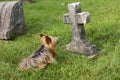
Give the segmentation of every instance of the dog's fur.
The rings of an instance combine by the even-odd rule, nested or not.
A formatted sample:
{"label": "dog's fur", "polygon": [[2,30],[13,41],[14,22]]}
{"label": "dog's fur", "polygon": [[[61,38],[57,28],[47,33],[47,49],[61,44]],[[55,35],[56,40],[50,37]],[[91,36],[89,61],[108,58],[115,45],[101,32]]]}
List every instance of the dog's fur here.
{"label": "dog's fur", "polygon": [[41,44],[42,44],[40,48],[30,56],[27,58],[22,60],[19,65],[19,69],[23,71],[24,71],[30,68],[36,68],[34,69],[38,68],[41,68],[42,69],[46,67],[46,65],[47,67],[49,63],[57,63],[55,59],[56,53],[55,48],[57,44],[57,38],[51,36],[43,35],[45,34],[40,34],[41,40]]}

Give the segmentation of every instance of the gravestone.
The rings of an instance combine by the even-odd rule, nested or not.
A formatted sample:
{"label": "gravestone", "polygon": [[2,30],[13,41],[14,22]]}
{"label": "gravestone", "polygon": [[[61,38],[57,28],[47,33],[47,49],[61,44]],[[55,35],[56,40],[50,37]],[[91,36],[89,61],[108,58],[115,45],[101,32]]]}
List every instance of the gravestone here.
{"label": "gravestone", "polygon": [[24,34],[26,31],[25,23],[24,19],[24,15],[23,10],[22,3],[18,1],[11,1],[9,2],[0,2],[0,39],[10,39],[18,35]]}
{"label": "gravestone", "polygon": [[72,3],[68,5],[69,14],[68,12],[68,14],[64,14],[64,23],[67,24],[71,24],[72,34],[72,39],[71,44],[70,42],[67,46],[67,50],[74,52],[78,52],[78,53],[87,55],[89,58],[89,56],[92,57],[97,56],[95,55],[101,51],[102,50],[98,48],[94,45],[90,45],[92,44],[86,39],[85,34],[84,24],[88,23],[89,21],[90,23],[90,16],[88,12],[82,12],[80,4],[80,2],[75,2],[77,3]]}
{"label": "gravestone", "polygon": [[24,2],[28,2],[33,3],[36,1],[34,0],[19,0],[23,3]]}

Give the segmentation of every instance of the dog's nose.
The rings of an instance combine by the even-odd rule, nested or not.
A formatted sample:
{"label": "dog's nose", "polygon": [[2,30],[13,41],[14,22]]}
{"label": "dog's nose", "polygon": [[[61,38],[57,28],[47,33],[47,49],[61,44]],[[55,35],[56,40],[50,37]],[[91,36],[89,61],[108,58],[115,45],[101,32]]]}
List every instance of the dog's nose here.
{"label": "dog's nose", "polygon": [[58,41],[57,39],[57,43],[58,45]]}

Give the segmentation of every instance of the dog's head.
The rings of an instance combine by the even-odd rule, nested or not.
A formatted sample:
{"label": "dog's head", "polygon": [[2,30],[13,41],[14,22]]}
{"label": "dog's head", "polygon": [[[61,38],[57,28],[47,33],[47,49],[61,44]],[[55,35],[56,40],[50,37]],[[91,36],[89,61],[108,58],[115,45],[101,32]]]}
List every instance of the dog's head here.
{"label": "dog's head", "polygon": [[44,35],[45,34],[40,34],[41,40],[41,44],[48,48],[50,48],[54,49],[55,48],[57,44],[57,40],[58,40],[56,37]]}

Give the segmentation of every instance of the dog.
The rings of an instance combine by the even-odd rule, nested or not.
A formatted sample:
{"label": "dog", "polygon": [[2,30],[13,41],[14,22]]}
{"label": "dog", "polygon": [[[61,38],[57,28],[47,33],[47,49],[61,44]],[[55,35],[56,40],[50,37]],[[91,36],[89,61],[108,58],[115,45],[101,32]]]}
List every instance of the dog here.
{"label": "dog", "polygon": [[25,71],[31,68],[38,69],[38,68],[42,69],[47,67],[48,65],[48,64],[52,63],[57,64],[57,60],[56,62],[55,57],[57,54],[55,50],[55,48],[57,44],[57,38],[52,36],[48,36],[43,34],[40,34],[41,40],[41,47],[31,55],[27,58],[23,59],[19,64],[19,69],[23,71]]}

